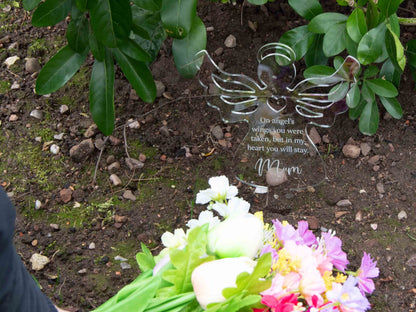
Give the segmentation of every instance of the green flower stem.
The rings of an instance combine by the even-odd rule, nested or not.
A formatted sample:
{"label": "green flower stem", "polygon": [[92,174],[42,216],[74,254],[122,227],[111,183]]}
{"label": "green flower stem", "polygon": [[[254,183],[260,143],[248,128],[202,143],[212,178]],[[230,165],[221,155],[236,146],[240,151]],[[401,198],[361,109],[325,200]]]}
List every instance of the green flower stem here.
{"label": "green flower stem", "polygon": [[398,17],[398,20],[401,25],[412,26],[416,26],[416,18],[408,18]]}
{"label": "green flower stem", "polygon": [[196,298],[194,292],[187,292],[189,293],[185,293],[177,295],[173,297],[166,298],[165,300],[160,300],[160,298],[156,298],[156,302],[154,306],[151,302],[149,305],[144,311],[145,312],[159,312],[172,311],[176,309],[180,309],[184,307],[184,306],[188,304]]}

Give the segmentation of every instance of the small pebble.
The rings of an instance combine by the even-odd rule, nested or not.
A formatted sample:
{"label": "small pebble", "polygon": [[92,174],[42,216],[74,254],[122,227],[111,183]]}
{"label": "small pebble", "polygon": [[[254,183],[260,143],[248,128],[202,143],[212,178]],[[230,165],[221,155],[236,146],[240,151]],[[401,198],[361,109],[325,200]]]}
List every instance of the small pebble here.
{"label": "small pebble", "polygon": [[281,184],[287,181],[288,180],[287,175],[285,171],[279,168],[277,168],[273,167],[269,169],[266,174],[266,183],[271,186],[276,186]]}
{"label": "small pebble", "polygon": [[115,262],[116,261],[125,262],[129,259],[127,259],[121,256],[118,255],[114,257]]}
{"label": "small pebble", "polygon": [[36,271],[42,270],[50,261],[51,260],[47,257],[37,253],[36,253],[31,256],[30,261],[32,264],[32,269]]}
{"label": "small pebble", "polygon": [[407,215],[406,211],[403,210],[399,212],[398,217],[399,220],[407,219]]}
{"label": "small pebble", "polygon": [[54,230],[58,231],[60,228],[58,224],[53,223],[52,222],[49,226]]}
{"label": "small pebble", "polygon": [[133,194],[131,190],[126,190],[123,194],[123,198],[133,201],[137,200],[136,199],[136,196]]}
{"label": "small pebble", "polygon": [[9,118],[9,121],[12,122],[16,121],[20,118],[15,114],[11,114]]}
{"label": "small pebble", "polygon": [[227,48],[232,48],[236,47],[237,41],[235,36],[231,35],[230,35],[225,39],[224,44]]}
{"label": "small pebble", "polygon": [[355,221],[359,221],[358,222],[362,221],[363,217],[362,216],[362,211],[358,211],[355,216]]}
{"label": "small pebble", "polygon": [[50,147],[50,152],[55,155],[57,155],[59,153],[60,149],[58,145],[54,144],[53,143]]}
{"label": "small pebble", "polygon": [[87,270],[88,269],[84,268],[80,270],[79,269],[78,274],[83,275],[87,273]]}
{"label": "small pebble", "polygon": [[54,137],[55,140],[63,140],[63,138],[65,134],[66,133],[62,133],[58,134],[55,134]]}
{"label": "small pebble", "polygon": [[96,247],[94,242],[92,242],[90,243],[88,248],[91,250],[95,249],[95,247]]}
{"label": "small pebble", "polygon": [[377,230],[378,226],[378,225],[374,223],[370,225],[373,230]]}
{"label": "small pebble", "polygon": [[127,262],[122,262],[121,261],[120,266],[122,270],[126,270],[131,269],[131,265]]}
{"label": "small pebble", "polygon": [[121,185],[122,183],[121,179],[115,174],[111,174],[109,178],[113,185],[116,186]]}
{"label": "small pebble", "polygon": [[40,200],[36,200],[35,203],[35,209],[37,210],[41,208],[42,204]]}
{"label": "small pebble", "polygon": [[385,193],[384,186],[380,181],[379,183],[377,183],[376,187],[377,191],[381,194],[384,194]]}
{"label": "small pebble", "polygon": [[8,57],[3,63],[6,65],[8,69],[13,65],[20,59],[18,56],[10,56],[12,57]]}
{"label": "small pebble", "polygon": [[215,126],[211,129],[211,133],[213,137],[217,140],[220,140],[224,138],[223,130],[222,130],[221,126],[217,125]]}
{"label": "small pebble", "polygon": [[336,204],[336,206],[341,207],[351,206],[352,205],[351,201],[347,199],[345,199],[338,201]]}
{"label": "small pebble", "polygon": [[20,88],[20,84],[16,82],[13,82],[13,83],[10,88],[12,90],[16,90]]}
{"label": "small pebble", "polygon": [[361,148],[355,145],[347,144],[343,146],[342,151],[345,156],[349,158],[354,158],[352,159],[358,158],[361,152]]}
{"label": "small pebble", "polygon": [[59,113],[62,114],[66,113],[67,111],[68,113],[69,107],[66,105],[61,105],[59,109]]}

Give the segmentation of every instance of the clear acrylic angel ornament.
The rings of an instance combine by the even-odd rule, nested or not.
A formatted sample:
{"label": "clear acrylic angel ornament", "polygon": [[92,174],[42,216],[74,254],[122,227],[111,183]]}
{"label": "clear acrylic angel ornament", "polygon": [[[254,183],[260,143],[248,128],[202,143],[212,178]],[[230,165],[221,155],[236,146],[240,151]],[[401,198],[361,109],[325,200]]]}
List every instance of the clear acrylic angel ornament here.
{"label": "clear acrylic angel ornament", "polygon": [[208,105],[218,110],[224,123],[248,122],[249,131],[234,153],[234,168],[237,179],[256,188],[257,192],[267,192],[268,187],[278,187],[287,190],[296,190],[316,186],[327,179],[325,164],[310,136],[310,128],[314,127],[331,128],[337,115],[347,111],[346,98],[353,84],[357,83],[355,77],[360,68],[358,60],[350,56],[332,73],[309,77],[295,84],[296,72],[294,51],[288,46],[280,43],[269,43],[260,48],[257,55],[257,81],[243,74],[232,74],[220,69],[206,51],[200,51],[196,56],[201,58],[207,55],[208,61],[202,63],[199,73],[199,80],[205,91]]}

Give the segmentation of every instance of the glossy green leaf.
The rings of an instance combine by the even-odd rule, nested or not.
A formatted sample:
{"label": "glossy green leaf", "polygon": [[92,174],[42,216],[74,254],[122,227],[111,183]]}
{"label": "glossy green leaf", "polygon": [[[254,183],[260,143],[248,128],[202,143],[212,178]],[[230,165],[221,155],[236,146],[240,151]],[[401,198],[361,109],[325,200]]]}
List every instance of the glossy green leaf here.
{"label": "glossy green leaf", "polygon": [[373,65],[372,65],[365,69],[365,70],[363,74],[363,78],[369,78],[373,77],[378,74],[379,70],[377,66]]}
{"label": "glossy green leaf", "polygon": [[197,0],[178,0],[174,1],[170,0],[162,0],[161,15],[161,19],[165,29],[168,35],[174,38],[180,39],[186,37],[191,29],[194,17],[196,16],[196,8]]}
{"label": "glossy green leaf", "polygon": [[406,65],[406,58],[404,52],[404,48],[399,38],[396,34],[392,29],[390,25],[386,25],[388,30],[386,33],[385,38],[386,49],[391,60],[396,69],[402,72],[403,72]]}
{"label": "glossy green leaf", "polygon": [[137,6],[143,9],[155,12],[161,10],[162,0],[133,0],[132,2]]}
{"label": "glossy green leaf", "polygon": [[114,62],[111,54],[107,51],[105,55],[104,63],[96,60],[94,63],[90,83],[90,92],[89,97],[91,114],[94,121],[100,130],[104,135],[108,136],[113,132],[115,115],[114,108],[114,80],[115,76],[114,67]]}
{"label": "glossy green leaf", "polygon": [[403,110],[399,102],[396,98],[388,98],[380,96],[381,97],[379,97],[383,105],[389,114],[394,118],[399,119],[403,117]]}
{"label": "glossy green leaf", "polygon": [[371,0],[369,0],[367,5],[366,20],[368,29],[372,29],[378,26],[379,25],[380,15],[379,10],[378,12],[377,5]]}
{"label": "glossy green leaf", "polygon": [[358,106],[361,100],[361,96],[360,91],[358,84],[359,83],[353,83],[351,87],[346,96],[346,104],[347,104],[349,108],[354,108]]}
{"label": "glossy green leaf", "polygon": [[89,27],[89,47],[95,59],[96,59],[102,62],[104,61],[105,53],[105,47],[97,40],[91,27]]}
{"label": "glossy green leaf", "polygon": [[389,58],[383,65],[380,71],[379,77],[383,79],[387,80],[393,83],[396,87],[397,88],[399,88],[402,73],[397,70]]}
{"label": "glossy green leaf", "polygon": [[344,14],[330,12],[328,13],[323,13],[316,16],[312,19],[308,25],[308,27],[309,31],[320,34],[326,33],[327,32],[336,25],[341,23],[345,23],[347,20],[347,16],[343,15]]}
{"label": "glossy green leaf", "polygon": [[360,63],[364,65],[370,64],[374,62],[378,59],[383,56],[383,47],[385,43],[384,41],[386,29],[386,25],[382,24],[376,28],[372,29],[364,35],[360,42],[358,46],[357,52],[357,56]]}
{"label": "glossy green leaf", "polygon": [[73,50],[69,46],[65,46],[52,57],[42,68],[36,81],[36,93],[42,95],[51,93],[62,87],[78,70],[86,58],[87,54],[87,50],[81,54]]}
{"label": "glossy green leaf", "polygon": [[378,8],[384,15],[385,16],[389,16],[394,13],[396,13],[397,10],[401,2],[402,4],[403,0],[378,0]]}
{"label": "glossy green leaf", "polygon": [[347,34],[345,37],[345,41],[346,47],[348,54],[356,58],[357,58],[357,55],[358,43],[354,42],[347,33]]}
{"label": "glossy green leaf", "polygon": [[367,26],[364,11],[360,8],[356,8],[347,19],[346,27],[348,34],[352,40],[356,42],[357,43],[361,40],[362,36],[367,32]]}
{"label": "glossy green leaf", "polygon": [[262,5],[268,2],[268,0],[248,0],[249,3],[256,5]]}
{"label": "glossy green leaf", "polygon": [[129,0],[103,0],[99,1],[90,1],[88,2],[90,13],[90,18],[93,31],[98,41],[108,47],[116,47],[119,40],[121,41],[128,38],[131,29],[132,19],[131,7]]}
{"label": "glossy green leaf", "polygon": [[328,99],[335,102],[345,99],[348,93],[349,89],[349,83],[347,82],[342,82],[332,87],[328,95]]}
{"label": "glossy green leaf", "polygon": [[323,43],[323,50],[324,54],[328,57],[334,56],[340,54],[346,47],[345,43],[346,39],[346,23],[341,23],[335,25],[326,32],[324,36]]}
{"label": "glossy green leaf", "polygon": [[279,42],[287,45],[291,47],[294,51],[296,55],[296,60],[300,60],[306,53],[312,42],[315,35],[314,33],[308,31],[308,25],[302,25],[304,26],[297,27],[290,30],[283,34],[280,39]]}
{"label": "glossy green leaf", "polygon": [[133,25],[139,25],[142,30],[146,32],[147,36],[140,36],[135,34],[131,34],[130,37],[132,39],[138,44],[151,56],[152,60],[156,58],[159,52],[161,46],[165,40],[167,36],[162,24],[159,12],[155,13],[151,11],[142,9],[134,5],[133,5],[132,9],[133,15]]}
{"label": "glossy green leaf", "polygon": [[355,120],[359,118],[366,104],[366,101],[361,98],[361,99],[358,105],[354,107],[349,109],[348,113],[349,117],[351,120]]}
{"label": "glossy green leaf", "polygon": [[341,6],[348,6],[349,4],[350,3],[346,0],[337,0],[337,3]]}
{"label": "glossy green leaf", "polygon": [[308,67],[303,73],[304,77],[307,78],[316,78],[330,76],[335,73],[335,69],[331,67],[322,65],[316,65],[314,66]]}
{"label": "glossy green leaf", "polygon": [[81,12],[85,12],[87,9],[87,4],[88,0],[75,0],[76,6]]}
{"label": "glossy green leaf", "polygon": [[41,1],[42,0],[24,0],[22,1],[23,3],[23,7],[26,11],[30,11],[34,9],[38,6]]}
{"label": "glossy green leaf", "polygon": [[317,65],[324,65],[327,63],[328,59],[325,55],[322,49],[323,41],[323,36],[324,35],[321,34],[314,36],[312,43],[310,47],[305,55],[305,62],[308,67],[310,66]]}
{"label": "glossy green leaf", "polygon": [[173,56],[175,63],[177,69],[182,76],[186,78],[190,78],[194,76],[199,69],[201,64],[202,64],[203,58],[195,59],[196,53],[206,48],[206,30],[204,25],[201,19],[196,16],[192,25],[191,31],[189,32],[188,36],[183,39],[174,39],[172,45],[172,50]]}
{"label": "glossy green leaf", "polygon": [[396,14],[391,14],[393,15],[389,16],[387,25],[390,25],[392,31],[399,37],[400,37],[400,24],[398,18]]}
{"label": "glossy green leaf", "polygon": [[119,49],[126,55],[136,60],[144,62],[148,62],[152,61],[152,59],[150,55],[138,44],[134,41],[130,39],[128,39],[121,42],[119,44]]}
{"label": "glossy green leaf", "polygon": [[367,79],[366,82],[367,86],[376,94],[380,96],[387,97],[395,97],[398,95],[398,91],[394,85],[390,82],[386,80],[380,79]]}
{"label": "glossy green leaf", "polygon": [[36,10],[34,12],[32,18],[32,25],[38,27],[42,27],[51,26],[56,24],[61,21],[67,16],[71,9],[72,5],[72,0],[47,0],[44,2],[40,3]]}
{"label": "glossy green leaf", "polygon": [[124,74],[143,101],[150,103],[153,102],[156,96],[156,87],[152,75],[148,66],[144,63],[131,58],[122,53],[119,49],[112,49],[117,62],[122,70]]}
{"label": "glossy green leaf", "polygon": [[356,1],[359,6],[363,6],[366,5],[369,0],[360,0]]}
{"label": "glossy green leaf", "polygon": [[343,57],[339,56],[335,56],[337,57],[334,57],[333,61],[334,69],[336,69],[336,70],[341,67],[344,62],[345,61]]}
{"label": "glossy green leaf", "polygon": [[75,52],[82,53],[88,47],[89,43],[89,26],[87,18],[84,15],[78,18],[71,21],[68,26],[66,34],[68,44]]}
{"label": "glossy green leaf", "polygon": [[374,101],[366,103],[362,112],[360,116],[359,124],[359,128],[362,133],[366,135],[371,135],[375,134],[378,128],[379,122],[379,112],[377,104],[375,100]]}
{"label": "glossy green leaf", "polygon": [[310,20],[323,12],[323,10],[318,0],[289,0],[289,5],[301,16],[307,20]]}

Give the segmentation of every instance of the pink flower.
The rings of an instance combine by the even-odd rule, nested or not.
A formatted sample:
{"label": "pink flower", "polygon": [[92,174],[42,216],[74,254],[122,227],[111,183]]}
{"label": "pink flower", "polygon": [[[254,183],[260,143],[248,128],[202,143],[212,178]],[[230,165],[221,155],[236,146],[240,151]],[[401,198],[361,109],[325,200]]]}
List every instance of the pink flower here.
{"label": "pink flower", "polygon": [[308,303],[310,306],[313,302],[313,298],[319,302],[317,303],[323,304],[323,299],[320,295],[326,290],[325,283],[320,273],[317,269],[310,269],[302,273],[302,278],[300,282],[299,288],[300,292]]}
{"label": "pink flower", "polygon": [[341,246],[342,246],[342,242],[338,237],[334,236],[329,233],[324,233],[323,232],[322,237],[324,240],[325,245],[325,249],[327,256],[331,259],[331,263],[339,270],[343,272],[349,262],[347,259],[347,256],[345,252],[343,252]]}
{"label": "pink flower", "polygon": [[379,276],[379,270],[376,266],[378,262],[371,259],[370,254],[368,254],[364,252],[364,255],[361,262],[361,265],[358,271],[358,286],[364,296],[365,293],[371,294],[374,291],[375,287],[373,280],[370,278],[374,278]]}
{"label": "pink flower", "polygon": [[312,231],[308,229],[308,223],[305,221],[299,221],[298,223],[298,227],[297,231],[301,239],[303,244],[307,245],[309,247],[313,245],[317,244],[317,240],[315,236]]}
{"label": "pink flower", "polygon": [[262,299],[261,303],[271,308],[271,311],[276,312],[292,312],[298,303],[297,296],[296,294],[291,294],[281,298],[277,298],[273,296],[263,296]]}

